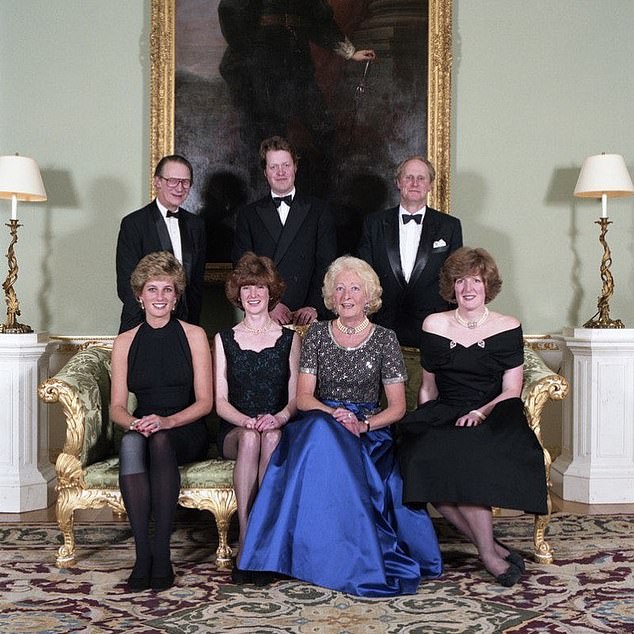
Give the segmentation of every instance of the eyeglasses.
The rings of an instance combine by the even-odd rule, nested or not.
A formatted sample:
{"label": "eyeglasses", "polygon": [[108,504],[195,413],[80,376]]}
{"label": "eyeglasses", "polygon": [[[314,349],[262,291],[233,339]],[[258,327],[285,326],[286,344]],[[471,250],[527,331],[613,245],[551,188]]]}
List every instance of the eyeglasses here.
{"label": "eyeglasses", "polygon": [[184,178],[166,177],[160,176],[158,177],[164,180],[169,188],[176,188],[180,184],[185,189],[189,189],[192,183],[191,179]]}

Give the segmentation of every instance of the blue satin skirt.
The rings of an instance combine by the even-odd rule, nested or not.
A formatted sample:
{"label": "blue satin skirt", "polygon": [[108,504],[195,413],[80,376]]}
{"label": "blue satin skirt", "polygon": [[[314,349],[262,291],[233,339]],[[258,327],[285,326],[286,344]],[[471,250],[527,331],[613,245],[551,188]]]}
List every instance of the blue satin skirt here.
{"label": "blue satin skirt", "polygon": [[[435,532],[428,514],[423,510],[412,510],[402,506],[402,480],[394,454],[392,434],[389,427],[355,436],[329,415],[313,409],[285,426],[282,439],[273,455],[249,517],[244,547],[239,562],[240,569],[275,572],[338,591],[365,597],[382,597],[415,593],[421,579],[438,577],[442,571],[442,561]],[[359,411],[359,406],[347,403],[345,407]]]}

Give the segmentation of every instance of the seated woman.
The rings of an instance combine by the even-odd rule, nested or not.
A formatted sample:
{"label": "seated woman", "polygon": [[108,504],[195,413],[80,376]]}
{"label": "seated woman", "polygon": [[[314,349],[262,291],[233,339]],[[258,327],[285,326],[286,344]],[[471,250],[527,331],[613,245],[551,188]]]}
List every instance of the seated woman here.
{"label": "seated woman", "polygon": [[[240,562],[242,569],[276,572],[350,594],[373,597],[415,593],[422,577],[438,577],[442,564],[434,529],[426,512],[407,509],[401,505],[402,483],[394,456],[391,425],[405,413],[405,366],[394,331],[371,324],[367,316],[380,308],[381,289],[377,275],[366,262],[346,255],[332,262],[324,279],[323,292],[326,307],[339,315],[336,320],[312,324],[303,342],[296,405],[305,413],[286,425],[280,444],[273,455],[250,516]],[[388,406],[382,411],[378,405],[381,384],[385,391]]]}
{"label": "seated woman", "polygon": [[423,323],[421,363],[423,368],[418,409],[406,416],[400,426],[402,434],[399,457],[404,483],[404,504],[420,505],[429,502],[476,546],[483,564],[502,586],[512,586],[519,580],[525,568],[522,556],[494,540],[491,507],[495,506],[542,514],[547,513],[547,495],[543,452],[539,442],[527,423],[520,398],[523,380],[523,340],[521,326],[516,318],[488,311],[486,304],[496,297],[502,284],[495,261],[485,249],[463,247],[448,257],[441,271],[440,288],[443,299],[457,304],[456,310],[429,315]]}
{"label": "seated woman", "polygon": [[[203,329],[171,317],[185,287],[185,274],[182,266],[170,252],[156,252],[141,258],[131,277],[131,285],[146,318],[143,323],[119,335],[113,343],[110,417],[126,431],[121,442],[119,476],[120,488],[135,541],[136,561],[128,582],[129,590],[164,590],[173,585],[174,577],[170,556],[170,541],[180,488],[179,465],[207,458],[208,434],[204,418],[212,409],[212,383],[211,356],[207,337]],[[136,394],[138,404],[133,414],[128,411],[128,392]],[[154,520],[154,537],[150,540],[149,527],[152,516]]]}
{"label": "seated woman", "polygon": [[[237,460],[233,474],[239,524],[239,549],[242,549],[248,516],[271,456],[282,435],[281,429],[296,411],[295,403],[300,344],[299,337],[292,331],[279,325],[269,317],[269,311],[280,301],[284,288],[284,283],[270,259],[248,252],[239,261],[225,283],[226,295],[229,301],[244,310],[244,319],[233,328],[219,332],[214,339],[216,410],[221,419],[218,438],[219,451],[223,457]],[[232,572],[233,582],[240,583],[263,580],[262,576],[250,576],[235,565]]]}

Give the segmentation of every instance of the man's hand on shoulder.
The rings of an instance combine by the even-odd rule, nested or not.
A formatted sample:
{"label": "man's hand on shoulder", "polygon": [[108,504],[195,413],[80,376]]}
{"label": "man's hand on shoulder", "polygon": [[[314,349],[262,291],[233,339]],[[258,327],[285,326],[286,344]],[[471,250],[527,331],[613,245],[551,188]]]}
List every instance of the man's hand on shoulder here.
{"label": "man's hand on shoulder", "polygon": [[318,315],[317,310],[313,307],[309,306],[307,307],[303,307],[295,311],[293,315],[293,323],[296,325],[307,325],[317,320]]}
{"label": "man's hand on shoulder", "polygon": [[293,313],[289,310],[287,306],[280,302],[269,312],[271,319],[280,325],[285,325],[289,324],[293,322]]}

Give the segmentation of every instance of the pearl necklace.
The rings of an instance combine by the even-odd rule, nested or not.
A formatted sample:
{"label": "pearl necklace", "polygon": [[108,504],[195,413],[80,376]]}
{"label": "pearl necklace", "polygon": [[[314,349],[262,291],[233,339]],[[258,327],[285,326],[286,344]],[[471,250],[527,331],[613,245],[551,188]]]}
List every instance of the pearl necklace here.
{"label": "pearl necklace", "polygon": [[454,316],[456,321],[461,325],[465,327],[470,329],[474,329],[478,327],[484,323],[488,319],[489,315],[489,310],[485,305],[484,311],[482,315],[479,319],[475,320],[466,320],[460,315],[458,307],[455,311]]}
{"label": "pearl necklace", "polygon": [[257,328],[253,328],[248,325],[245,320],[241,321],[242,325],[248,332],[258,335],[268,331],[273,323],[271,319],[268,319],[264,326],[258,329]]}
{"label": "pearl necklace", "polygon": [[349,327],[344,325],[340,320],[340,318],[336,318],[335,324],[338,330],[345,334],[350,336],[358,334],[364,331],[370,324],[370,323],[367,317],[364,317],[363,321],[355,327]]}

